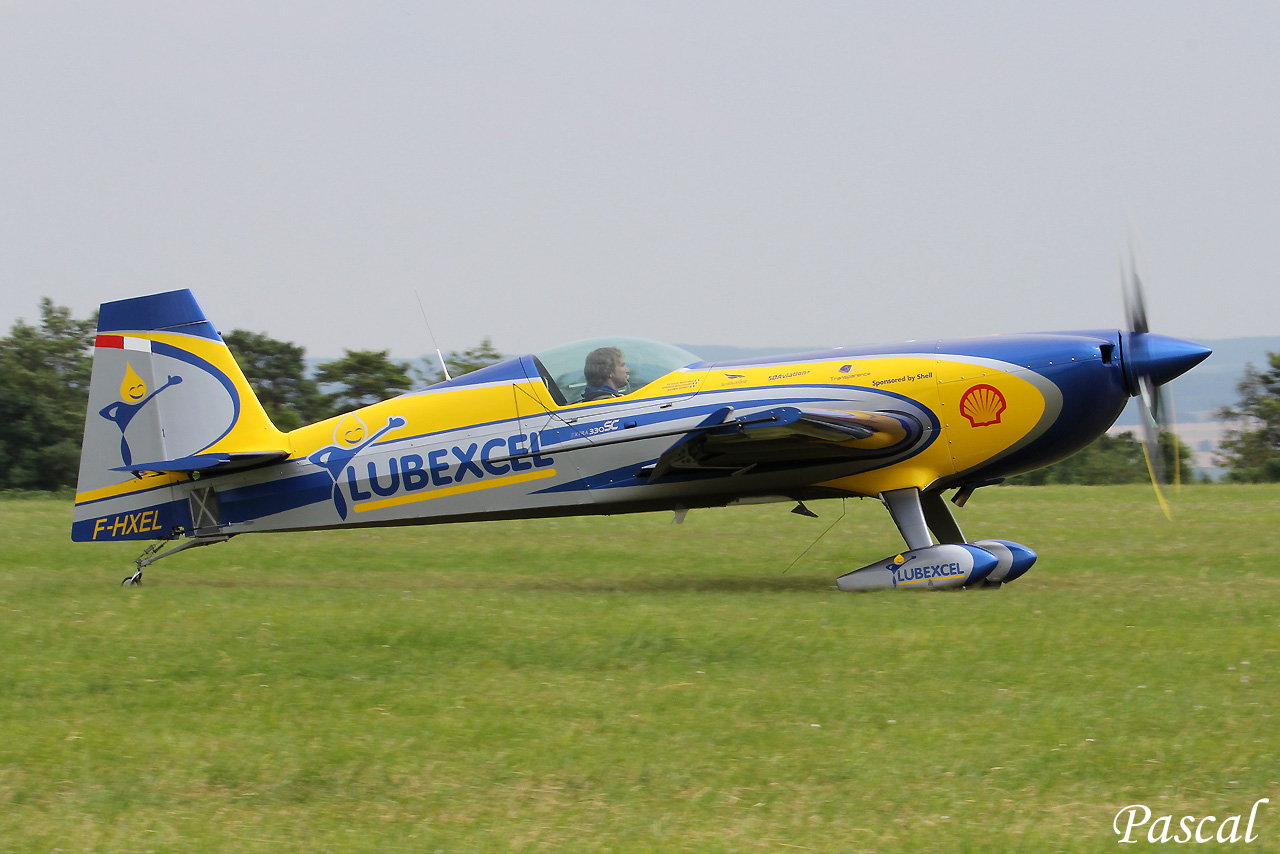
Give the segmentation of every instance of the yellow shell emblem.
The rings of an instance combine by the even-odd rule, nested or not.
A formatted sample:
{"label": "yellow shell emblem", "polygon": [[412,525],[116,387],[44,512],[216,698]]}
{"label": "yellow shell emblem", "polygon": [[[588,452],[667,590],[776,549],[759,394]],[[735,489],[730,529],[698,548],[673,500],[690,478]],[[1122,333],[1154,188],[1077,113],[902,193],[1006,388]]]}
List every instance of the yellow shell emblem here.
{"label": "yellow shell emblem", "polygon": [[966,391],[960,402],[960,411],[969,421],[972,427],[979,427],[999,424],[1003,413],[1008,406],[1002,393],[996,387],[986,384],[978,384]]}

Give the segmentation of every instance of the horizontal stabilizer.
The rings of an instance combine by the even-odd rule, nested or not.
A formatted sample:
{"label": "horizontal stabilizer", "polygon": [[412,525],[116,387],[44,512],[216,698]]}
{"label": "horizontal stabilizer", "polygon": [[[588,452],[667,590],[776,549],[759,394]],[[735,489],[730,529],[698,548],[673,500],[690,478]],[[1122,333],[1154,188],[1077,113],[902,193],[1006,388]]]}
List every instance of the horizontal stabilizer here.
{"label": "horizontal stabilizer", "polygon": [[289,456],[288,451],[274,451],[239,453],[214,453],[198,454],[172,460],[130,464],[125,466],[113,467],[111,471],[130,472],[185,472],[217,470],[228,471],[281,461]]}

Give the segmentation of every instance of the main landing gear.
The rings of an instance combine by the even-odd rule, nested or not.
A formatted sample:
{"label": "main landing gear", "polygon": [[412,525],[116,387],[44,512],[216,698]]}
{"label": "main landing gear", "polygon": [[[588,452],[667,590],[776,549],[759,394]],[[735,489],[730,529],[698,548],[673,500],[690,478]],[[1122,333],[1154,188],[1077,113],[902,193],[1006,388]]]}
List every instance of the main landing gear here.
{"label": "main landing gear", "polygon": [[836,580],[840,589],[849,591],[899,588],[940,589],[963,587],[994,586],[1013,580],[1028,571],[1038,556],[1021,544],[1000,540],[967,542],[940,492],[922,492],[916,488],[883,491],[880,496],[908,546],[908,550],[841,576]]}

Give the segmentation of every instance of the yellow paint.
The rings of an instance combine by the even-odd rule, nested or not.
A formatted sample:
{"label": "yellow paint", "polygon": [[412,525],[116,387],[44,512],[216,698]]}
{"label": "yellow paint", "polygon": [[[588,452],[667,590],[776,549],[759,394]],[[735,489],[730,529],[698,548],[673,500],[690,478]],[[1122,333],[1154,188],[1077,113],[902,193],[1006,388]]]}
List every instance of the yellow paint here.
{"label": "yellow paint", "polygon": [[[1039,422],[1045,411],[1046,404],[1043,394],[1019,372],[1008,372],[963,362],[941,361],[938,366],[940,405],[936,411],[942,422],[946,443],[957,473],[978,466],[1022,440]],[[984,385],[996,390],[1003,399],[1003,406],[977,408],[974,402],[980,396],[989,400],[992,396],[982,389]]]}
{"label": "yellow paint", "polygon": [[120,396],[123,401],[134,403],[141,401],[147,395],[147,387],[145,381],[136,373],[131,364],[127,362],[125,374],[120,387]]}
{"label": "yellow paint", "polygon": [[288,436],[273,425],[225,343],[200,337],[168,333],[151,332],[137,337],[167,344],[190,353],[210,363],[228,377],[236,388],[240,399],[240,411],[236,423],[226,436],[203,451],[211,453],[289,452],[292,448]]}
{"label": "yellow paint", "polygon": [[131,477],[126,481],[120,484],[75,494],[75,503],[79,504],[127,494],[170,484],[174,484],[186,479],[185,475],[174,473],[156,473],[139,478]]}
{"label": "yellow paint", "polygon": [[349,413],[342,416],[333,430],[333,443],[341,447],[354,448],[364,441],[367,434],[366,424],[354,413]]}
{"label": "yellow paint", "polygon": [[458,495],[498,487],[520,484],[556,476],[556,468],[542,470],[478,481],[473,483],[439,488],[419,493],[413,493],[386,499],[365,502],[354,505],[354,510],[358,513],[406,505],[433,499]]}

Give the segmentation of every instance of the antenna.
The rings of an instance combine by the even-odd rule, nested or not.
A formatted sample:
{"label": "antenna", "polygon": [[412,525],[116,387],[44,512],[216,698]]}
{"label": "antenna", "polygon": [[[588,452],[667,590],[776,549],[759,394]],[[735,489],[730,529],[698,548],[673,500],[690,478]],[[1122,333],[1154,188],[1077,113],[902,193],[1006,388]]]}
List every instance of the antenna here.
{"label": "antenna", "polygon": [[446,380],[452,380],[448,370],[430,324],[422,301],[418,291],[415,287],[415,294],[426,326]]}
{"label": "antenna", "polygon": [[[837,524],[845,517],[847,508],[846,503],[847,499],[842,496],[842,507],[840,516],[835,519],[814,541],[783,570],[784,575],[797,563]],[[815,513],[809,512],[800,512],[799,515],[806,515],[817,518]],[[791,512],[795,513],[805,506],[801,503]]]}

